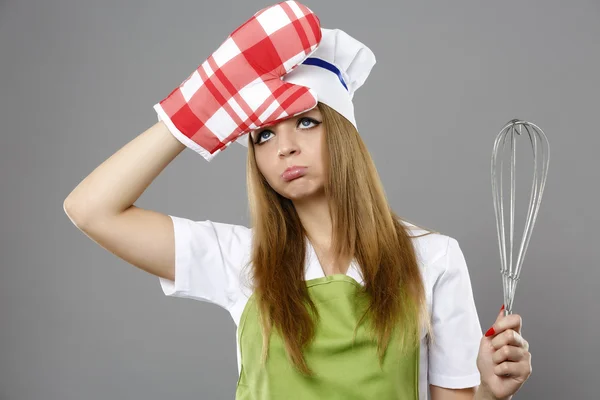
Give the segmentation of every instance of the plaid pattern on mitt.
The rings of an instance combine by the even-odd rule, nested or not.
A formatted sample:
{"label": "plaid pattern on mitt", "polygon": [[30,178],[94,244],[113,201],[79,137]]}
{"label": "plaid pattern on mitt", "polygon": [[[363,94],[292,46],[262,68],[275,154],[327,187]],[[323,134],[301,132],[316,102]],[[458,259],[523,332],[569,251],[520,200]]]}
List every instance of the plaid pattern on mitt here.
{"label": "plaid pattern on mitt", "polygon": [[261,10],[234,31],[209,58],[200,65],[190,76],[154,107],[159,119],[163,121],[175,137],[185,145],[200,154],[208,161],[241,136],[262,126],[275,124],[279,121],[312,109],[317,105],[317,97],[315,92],[306,87],[284,82],[281,77],[291,71],[317,49],[321,39],[320,20],[310,9],[296,1],[285,1]]}

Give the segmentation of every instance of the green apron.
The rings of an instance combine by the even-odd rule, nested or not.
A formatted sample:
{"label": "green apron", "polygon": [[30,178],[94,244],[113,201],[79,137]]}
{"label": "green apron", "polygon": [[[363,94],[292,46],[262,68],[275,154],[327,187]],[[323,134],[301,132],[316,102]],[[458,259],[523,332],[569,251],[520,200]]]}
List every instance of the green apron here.
{"label": "green apron", "polygon": [[305,281],[310,295],[319,313],[320,319],[316,327],[315,340],[303,351],[308,367],[315,373],[313,377],[305,377],[288,361],[282,337],[274,330],[270,339],[269,355],[265,364],[261,366],[262,334],[255,297],[251,296],[241,316],[238,334],[241,357],[241,368],[236,393],[236,400],[269,400],[273,399],[306,400],[320,399],[335,400],[369,399],[386,400],[418,400],[419,360],[419,345],[406,356],[399,353],[396,340],[392,337],[381,366],[377,352],[377,344],[368,331],[365,322],[358,329],[353,343],[354,330],[363,310],[357,293],[362,286],[351,277],[343,274],[335,274]]}

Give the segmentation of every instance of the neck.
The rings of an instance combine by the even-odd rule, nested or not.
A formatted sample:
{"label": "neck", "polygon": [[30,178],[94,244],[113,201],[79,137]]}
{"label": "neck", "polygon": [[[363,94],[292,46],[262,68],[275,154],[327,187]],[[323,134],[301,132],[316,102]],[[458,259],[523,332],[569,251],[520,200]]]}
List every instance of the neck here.
{"label": "neck", "polygon": [[315,251],[324,274],[326,275],[337,274],[346,274],[352,257],[348,255],[337,257],[333,254],[332,241],[332,223],[331,216],[329,212],[327,200],[323,197],[318,199],[305,200],[301,202],[295,201],[294,205],[300,220]]}
{"label": "neck", "polygon": [[302,201],[295,201],[294,205],[300,220],[311,242],[323,249],[329,249],[331,245],[332,229],[332,225],[331,216],[328,209],[328,204],[326,198],[322,196],[318,198],[307,199]]}

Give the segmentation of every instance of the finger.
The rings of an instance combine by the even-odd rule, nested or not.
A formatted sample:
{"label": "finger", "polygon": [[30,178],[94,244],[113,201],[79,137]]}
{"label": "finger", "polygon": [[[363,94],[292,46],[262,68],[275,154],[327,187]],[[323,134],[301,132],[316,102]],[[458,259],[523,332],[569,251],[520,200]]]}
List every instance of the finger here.
{"label": "finger", "polygon": [[506,345],[514,346],[519,347],[525,348],[525,341],[521,335],[512,329],[508,329],[503,332],[496,335],[491,341],[491,345],[497,350]]}
{"label": "finger", "polygon": [[522,360],[527,359],[526,355],[527,351],[520,347],[510,346],[504,346],[492,353],[492,361],[496,364],[500,364],[506,361],[518,362]]}
{"label": "finger", "polygon": [[532,370],[531,365],[524,361],[520,362],[515,362],[507,361],[495,366],[493,370],[494,374],[502,377],[521,378],[525,381],[530,375]]}
{"label": "finger", "polygon": [[498,322],[503,318],[504,318],[504,311],[505,307],[503,304],[502,306],[493,325],[489,329],[485,334],[486,337],[492,336],[496,334],[495,327]]}
{"label": "finger", "polygon": [[491,336],[496,335],[508,329],[512,329],[519,333],[522,325],[522,319],[520,315],[516,314],[511,314],[503,317],[499,317],[489,330],[486,332],[486,336]]}
{"label": "finger", "polygon": [[496,319],[494,323],[494,324],[501,320],[504,316],[504,311],[505,307],[503,304],[499,312]]}

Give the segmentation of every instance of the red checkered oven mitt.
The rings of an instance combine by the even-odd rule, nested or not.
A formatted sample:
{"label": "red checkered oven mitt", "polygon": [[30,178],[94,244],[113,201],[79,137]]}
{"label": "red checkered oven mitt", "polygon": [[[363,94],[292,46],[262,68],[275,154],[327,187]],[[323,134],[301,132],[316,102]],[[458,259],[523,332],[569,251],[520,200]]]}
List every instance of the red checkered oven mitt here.
{"label": "red checkered oven mitt", "polygon": [[281,77],[292,70],[316,50],[321,40],[320,20],[309,8],[295,1],[286,1],[263,9],[235,30],[208,59],[164,99],[154,106],[159,119],[163,121],[178,140],[201,155],[208,161],[244,134],[265,125],[269,125],[314,108],[317,104],[317,94],[308,88],[282,81]]}

